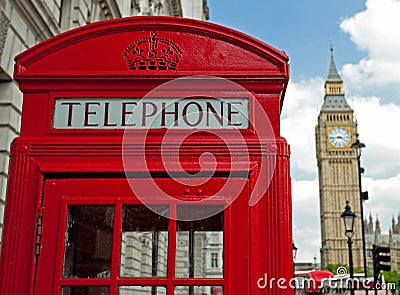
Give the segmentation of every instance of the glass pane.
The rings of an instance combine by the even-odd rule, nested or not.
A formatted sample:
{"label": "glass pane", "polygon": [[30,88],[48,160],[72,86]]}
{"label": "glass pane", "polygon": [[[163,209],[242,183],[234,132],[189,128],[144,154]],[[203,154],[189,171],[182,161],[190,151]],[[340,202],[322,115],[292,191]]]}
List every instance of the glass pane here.
{"label": "glass pane", "polygon": [[110,294],[109,289],[108,287],[99,287],[95,286],[97,287],[63,287],[62,290],[62,295],[108,295]]}
{"label": "glass pane", "polygon": [[157,212],[162,212],[163,217],[149,209],[143,205],[135,205],[133,206],[123,206],[123,213],[121,243],[120,272],[120,277],[165,277],[167,270],[168,231],[168,219],[163,216],[168,216],[169,211],[168,206],[152,206],[152,209]]}
{"label": "glass pane", "polygon": [[123,287],[119,287],[119,291],[118,294],[121,295],[165,295],[166,293],[166,289],[165,287],[153,286],[121,286]]}
{"label": "glass pane", "polygon": [[[193,221],[177,221],[176,246],[176,259],[175,276],[178,278],[223,278],[223,211],[217,210],[221,212],[205,219]],[[179,219],[189,219],[191,212],[198,210],[210,210],[210,212],[216,212],[216,206],[201,206],[178,206],[177,211],[177,215]]]}
{"label": "glass pane", "polygon": [[110,277],[111,259],[113,236],[114,206],[73,206],[68,206],[68,211],[65,241],[64,263],[63,270],[63,277],[72,278],[93,278]]}
{"label": "glass pane", "polygon": [[174,295],[207,295],[211,294],[216,295],[223,295],[223,287],[221,286],[177,286],[174,291]]}

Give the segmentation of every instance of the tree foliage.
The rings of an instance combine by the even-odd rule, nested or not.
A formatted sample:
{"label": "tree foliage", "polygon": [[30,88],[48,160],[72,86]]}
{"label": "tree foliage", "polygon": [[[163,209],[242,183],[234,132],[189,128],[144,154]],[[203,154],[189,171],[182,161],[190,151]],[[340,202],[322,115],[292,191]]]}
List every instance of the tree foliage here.
{"label": "tree foliage", "polygon": [[323,267],[324,270],[327,270],[331,272],[335,275],[337,274],[337,272],[338,268],[345,267],[348,271],[348,267],[346,265],[342,264],[329,264]]}
{"label": "tree foliage", "polygon": [[[327,264],[323,269],[331,272],[335,275],[339,274],[337,272],[338,268],[342,268],[342,267],[346,268],[348,274],[349,272],[349,266],[342,264]],[[354,273],[364,273],[363,269],[361,268],[355,267],[353,270]]]}
{"label": "tree foliage", "polygon": [[[334,274],[334,275],[338,275],[337,270],[339,267],[345,267],[347,271],[347,273],[350,273],[350,270],[348,266],[344,264],[340,263],[336,264],[331,263],[327,265],[322,269],[328,270]],[[364,273],[364,271],[362,268],[358,267],[354,267],[353,270],[354,273]],[[373,275],[372,272],[368,272],[368,275],[371,276]]]}
{"label": "tree foliage", "polygon": [[386,271],[382,272],[383,275],[385,279],[386,284],[387,283],[395,283],[396,285],[396,289],[398,289],[400,290],[399,282],[400,278],[400,274],[397,271],[393,270],[391,271]]}

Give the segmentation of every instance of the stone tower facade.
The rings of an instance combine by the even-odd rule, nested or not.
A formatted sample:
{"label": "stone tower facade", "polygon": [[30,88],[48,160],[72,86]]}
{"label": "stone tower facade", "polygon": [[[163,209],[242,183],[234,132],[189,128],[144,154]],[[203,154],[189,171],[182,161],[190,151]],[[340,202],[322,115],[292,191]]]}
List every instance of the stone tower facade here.
{"label": "stone tower facade", "polygon": [[360,198],[357,153],[351,147],[357,138],[357,124],[354,117],[353,111],[347,103],[343,89],[343,82],[338,72],[334,60],[332,47],[329,72],[325,82],[325,94],[315,131],[316,141],[316,154],[318,166],[319,182],[320,208],[321,236],[322,243],[321,250],[321,267],[331,264],[343,263],[348,265],[348,250],[347,239],[344,233],[344,224],[340,217],[348,199],[352,210],[356,215],[353,242],[353,261],[355,267],[362,267],[363,263],[362,248],[362,226],[360,210]]}
{"label": "stone tower facade", "polygon": [[0,0],[0,139],[0,246],[3,227],[3,218],[6,201],[6,192],[10,146],[11,141],[19,134],[22,105],[22,96],[15,81],[12,79],[13,75],[14,57],[21,52],[42,41],[65,31],[94,22],[107,19],[134,16],[161,15],[183,17],[205,20],[209,19],[209,12],[206,0],[29,0]]}

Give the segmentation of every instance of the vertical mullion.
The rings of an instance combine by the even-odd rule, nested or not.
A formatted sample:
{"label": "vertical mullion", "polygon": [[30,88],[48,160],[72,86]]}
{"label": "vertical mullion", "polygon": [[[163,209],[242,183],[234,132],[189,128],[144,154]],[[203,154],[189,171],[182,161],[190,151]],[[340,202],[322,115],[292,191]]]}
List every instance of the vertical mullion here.
{"label": "vertical mullion", "polygon": [[170,203],[170,213],[168,233],[168,249],[167,272],[167,295],[174,295],[174,285],[175,271],[176,249],[176,216],[177,216],[176,212],[177,208],[175,203]]}
{"label": "vertical mullion", "polygon": [[62,291],[62,288],[60,284],[63,277],[64,269],[65,257],[64,252],[65,254],[65,241],[67,226],[67,220],[69,211],[68,210],[68,205],[70,205],[66,202],[62,202],[59,218],[60,226],[58,227],[62,229],[63,230],[59,230],[59,234],[57,246],[60,247],[60,252],[56,253],[56,259],[58,260],[59,264],[59,265],[56,270],[56,277],[58,281],[58,282],[55,289],[60,292]]}
{"label": "vertical mullion", "polygon": [[222,259],[222,267],[223,265],[222,274],[223,282],[222,286],[224,294],[229,294],[230,290],[227,286],[230,284],[226,284],[226,278],[230,276],[231,263],[231,259],[226,259],[231,256],[230,246],[233,242],[231,236],[231,232],[232,228],[231,224],[232,212],[232,204],[231,206],[225,207],[223,213],[223,223],[222,228],[223,236]]}
{"label": "vertical mullion", "polygon": [[[156,228],[152,233],[152,278],[157,277],[158,259],[158,251],[159,247],[158,246],[159,232]],[[151,295],[157,295],[156,288],[157,287],[152,286]]]}
{"label": "vertical mullion", "polygon": [[[77,227],[78,227],[77,223],[73,223],[71,233],[72,231],[71,235],[74,242],[75,241],[78,240],[73,238],[78,237],[78,231]],[[70,210],[72,210],[72,208],[76,208],[78,206],[70,206],[72,207],[67,206],[67,211],[66,215],[67,223],[67,225],[69,221],[68,221]],[[73,258],[78,257],[78,247],[74,246],[73,253]],[[73,273],[76,273],[76,264],[74,260],[73,266],[73,270],[72,268]],[[65,236],[66,234],[67,228],[65,231]],[[64,252],[65,250],[65,243],[64,245]],[[75,218],[73,215],[72,220]],[[71,211],[71,215],[73,214]]]}
{"label": "vertical mullion", "polygon": [[190,221],[189,236],[189,278],[194,278],[194,234],[193,223],[194,222]]}
{"label": "vertical mullion", "polygon": [[[189,236],[189,278],[194,278],[194,236],[193,221],[190,221]],[[189,295],[194,295],[194,286],[189,286]]]}
{"label": "vertical mullion", "polygon": [[122,205],[119,201],[114,208],[114,223],[113,236],[112,257],[111,278],[110,295],[117,295],[118,291],[117,278],[119,277],[120,253],[120,247],[122,227]]}
{"label": "vertical mullion", "polygon": [[155,229],[152,233],[152,277],[157,277],[158,259],[158,254],[159,246],[158,248],[159,231]]}

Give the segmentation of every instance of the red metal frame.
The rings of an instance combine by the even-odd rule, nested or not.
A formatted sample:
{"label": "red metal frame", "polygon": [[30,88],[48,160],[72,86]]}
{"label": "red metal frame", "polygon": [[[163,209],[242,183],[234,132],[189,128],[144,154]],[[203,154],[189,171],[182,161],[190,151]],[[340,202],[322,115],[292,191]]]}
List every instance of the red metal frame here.
{"label": "red metal frame", "polygon": [[[289,167],[289,148],[285,140],[280,137],[280,113],[288,80],[288,58],[285,54],[253,38],[233,30],[210,23],[173,17],[134,17],[95,23],[54,37],[26,51],[16,58],[15,77],[24,95],[21,129],[21,136],[14,141],[11,150],[11,158],[0,266],[0,294],[53,294],[47,292],[33,292],[45,275],[46,269],[40,267],[42,255],[48,254],[43,243],[40,257],[35,254],[38,215],[43,214],[43,240],[46,232],[58,232],[58,225],[48,221],[54,213],[46,209],[43,202],[51,179],[57,183],[64,180],[91,178],[125,178],[121,155],[122,132],[113,130],[62,130],[54,130],[50,127],[55,96],[107,97],[126,96],[139,98],[162,83],[181,77],[193,75],[210,75],[226,78],[240,85],[252,94],[269,117],[275,137],[258,139],[250,129],[241,132],[246,143],[251,163],[239,163],[233,172],[229,159],[234,154],[241,158],[242,150],[229,150],[220,141],[201,132],[180,146],[181,164],[187,171],[197,172],[198,162],[193,155],[212,150],[217,162],[215,177],[225,177],[231,172],[247,176],[250,193],[254,188],[260,172],[261,157],[266,157],[270,161],[277,161],[274,175],[267,191],[256,205],[250,207],[244,204],[241,209],[232,213],[232,223],[227,235],[235,235],[249,242],[245,246],[231,244],[226,280],[225,294],[289,294],[293,290],[276,288],[260,289],[256,282],[267,273],[269,277],[288,279],[292,278],[291,197]],[[121,52],[133,41],[148,36],[151,31],[158,31],[160,36],[172,40],[179,45],[183,53],[177,69],[168,71],[129,70]],[[166,176],[159,149],[165,130],[156,130],[149,133],[146,154],[149,164],[148,171],[160,177]],[[133,136],[125,153],[133,160],[140,156],[141,151]],[[250,252],[243,267],[233,267],[241,254],[246,252],[247,246]],[[243,227],[242,220],[248,220],[248,226]]]}
{"label": "red metal frame", "polygon": [[[43,229],[42,253],[38,263],[38,273],[44,274],[37,277],[36,288],[38,294],[61,294],[61,286],[109,286],[111,290],[110,294],[117,295],[117,286],[132,285],[166,286],[168,290],[173,290],[174,286],[207,285],[223,286],[226,293],[233,289],[246,293],[248,288],[245,283],[237,284],[233,281],[222,278],[215,279],[175,278],[175,226],[176,222],[173,217],[170,221],[168,259],[168,270],[166,278],[125,278],[119,276],[121,218],[122,205],[141,204],[140,200],[133,195],[126,178],[85,179],[47,179],[44,191],[44,208],[51,213],[45,213],[52,217],[44,219]],[[62,278],[62,269],[64,258],[64,245],[66,222],[66,211],[67,205],[110,205],[115,206],[112,266],[111,271],[111,278],[94,279],[76,278]],[[225,271],[224,278],[230,278],[238,267],[244,271],[249,252],[247,240],[243,238],[246,234],[248,225],[246,216],[242,214],[242,220],[235,220],[246,205],[249,193],[247,184],[238,199],[228,208],[224,212],[224,228],[229,229],[235,224],[236,232],[225,231],[225,242],[226,246],[224,251]],[[214,178],[198,188],[203,190],[202,199],[211,196],[215,186],[225,183],[226,179],[220,178]],[[158,179],[168,185],[172,185],[172,190],[177,193],[176,197],[184,196],[184,187],[173,184],[171,179]],[[210,204],[224,204],[225,199],[222,195],[219,201],[215,200]],[[171,216],[175,216],[175,207],[172,200],[170,204]],[[166,204],[161,200],[155,199],[154,203]],[[234,260],[228,259],[233,256],[238,258]]]}

